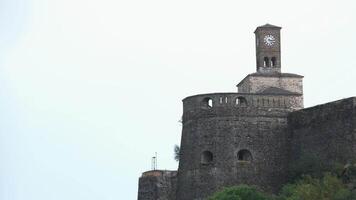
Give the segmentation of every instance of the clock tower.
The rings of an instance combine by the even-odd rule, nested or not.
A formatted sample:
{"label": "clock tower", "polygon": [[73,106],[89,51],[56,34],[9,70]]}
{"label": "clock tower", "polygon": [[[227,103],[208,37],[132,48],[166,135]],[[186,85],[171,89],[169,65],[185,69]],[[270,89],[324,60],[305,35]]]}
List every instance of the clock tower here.
{"label": "clock tower", "polygon": [[257,72],[262,73],[272,73],[281,72],[281,50],[280,33],[281,27],[276,26],[268,24],[260,26],[255,30],[256,46],[256,62]]}

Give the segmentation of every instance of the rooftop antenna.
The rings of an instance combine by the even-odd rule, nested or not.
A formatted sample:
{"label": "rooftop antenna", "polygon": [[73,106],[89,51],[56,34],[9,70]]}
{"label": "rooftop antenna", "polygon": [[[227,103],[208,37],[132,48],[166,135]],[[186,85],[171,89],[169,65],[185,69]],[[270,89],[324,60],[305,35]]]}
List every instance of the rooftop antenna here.
{"label": "rooftop antenna", "polygon": [[153,158],[152,156],[151,163],[151,168],[152,170],[156,170],[157,168],[157,152],[155,152],[155,156]]}

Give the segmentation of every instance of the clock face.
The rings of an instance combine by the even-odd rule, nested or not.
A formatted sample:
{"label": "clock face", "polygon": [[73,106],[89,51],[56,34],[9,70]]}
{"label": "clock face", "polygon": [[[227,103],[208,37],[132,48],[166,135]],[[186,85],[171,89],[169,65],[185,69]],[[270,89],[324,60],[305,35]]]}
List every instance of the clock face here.
{"label": "clock face", "polygon": [[264,36],[264,43],[268,46],[273,46],[271,45],[275,44],[276,40],[274,36],[269,34],[269,35]]}

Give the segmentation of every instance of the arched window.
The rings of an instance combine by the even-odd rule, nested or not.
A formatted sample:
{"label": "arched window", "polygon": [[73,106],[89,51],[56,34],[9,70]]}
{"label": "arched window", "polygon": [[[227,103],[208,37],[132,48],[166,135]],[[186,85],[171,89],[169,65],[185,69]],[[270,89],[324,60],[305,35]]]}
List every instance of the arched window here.
{"label": "arched window", "polygon": [[208,107],[213,107],[213,103],[212,99],[209,99],[208,102]]}
{"label": "arched window", "polygon": [[236,100],[236,104],[242,106],[246,106],[247,105],[247,101],[246,98],[242,97],[238,97]]}
{"label": "arched window", "polygon": [[203,99],[203,104],[204,106],[209,108],[213,107],[213,100],[210,98],[208,97]]}
{"label": "arched window", "polygon": [[276,57],[272,57],[271,62],[271,67],[276,67],[276,60],[277,62]]}
{"label": "arched window", "polygon": [[212,152],[208,151],[204,151],[203,153],[202,151],[201,158],[201,164],[209,164],[213,162],[213,156]]}
{"label": "arched window", "polygon": [[251,152],[245,149],[242,149],[244,150],[240,150],[237,154],[237,157],[239,161],[245,161],[249,162],[252,161],[252,154],[250,153]]}
{"label": "arched window", "polygon": [[264,67],[269,67],[269,58],[268,57],[264,57]]}

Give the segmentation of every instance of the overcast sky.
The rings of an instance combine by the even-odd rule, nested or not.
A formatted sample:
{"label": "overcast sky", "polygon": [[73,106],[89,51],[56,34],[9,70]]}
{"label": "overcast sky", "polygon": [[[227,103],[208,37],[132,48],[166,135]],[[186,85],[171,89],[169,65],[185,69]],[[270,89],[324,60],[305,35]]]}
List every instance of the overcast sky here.
{"label": "overcast sky", "polygon": [[177,169],[177,164],[173,159],[173,146],[180,143],[181,127],[179,120],[182,114],[182,99],[187,96],[201,93],[237,91],[235,85],[248,74],[255,71],[254,28],[267,23],[282,26],[282,71],[304,75],[305,107],[311,106],[356,95],[356,0],[302,0],[292,1],[280,0],[260,1],[252,0],[238,1],[182,0],[178,1],[156,0],[0,0],[0,200],[133,200],[137,198],[138,179],[142,172],[151,169],[151,157],[158,151],[158,167],[162,169]]}

